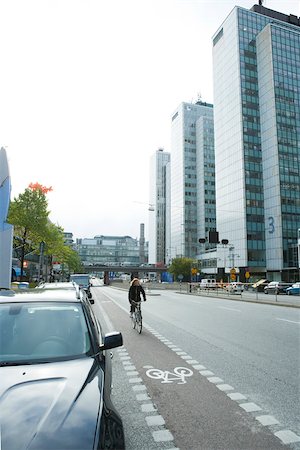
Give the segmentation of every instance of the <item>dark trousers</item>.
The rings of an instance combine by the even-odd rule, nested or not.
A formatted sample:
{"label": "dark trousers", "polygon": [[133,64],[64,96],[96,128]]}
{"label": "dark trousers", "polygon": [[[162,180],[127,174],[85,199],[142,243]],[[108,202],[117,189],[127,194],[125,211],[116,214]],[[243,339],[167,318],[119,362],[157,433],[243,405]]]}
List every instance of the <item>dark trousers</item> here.
{"label": "dark trousers", "polygon": [[130,304],[130,313],[133,313],[135,310],[135,305],[130,301],[132,300],[129,300]]}

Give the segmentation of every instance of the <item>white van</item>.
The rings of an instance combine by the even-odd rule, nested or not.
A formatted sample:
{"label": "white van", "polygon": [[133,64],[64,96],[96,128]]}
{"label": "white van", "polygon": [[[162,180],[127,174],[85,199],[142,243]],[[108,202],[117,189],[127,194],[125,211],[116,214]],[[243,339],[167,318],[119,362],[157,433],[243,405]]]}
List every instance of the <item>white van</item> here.
{"label": "white van", "polygon": [[202,279],[200,283],[200,289],[214,289],[218,286],[217,285],[216,279]]}

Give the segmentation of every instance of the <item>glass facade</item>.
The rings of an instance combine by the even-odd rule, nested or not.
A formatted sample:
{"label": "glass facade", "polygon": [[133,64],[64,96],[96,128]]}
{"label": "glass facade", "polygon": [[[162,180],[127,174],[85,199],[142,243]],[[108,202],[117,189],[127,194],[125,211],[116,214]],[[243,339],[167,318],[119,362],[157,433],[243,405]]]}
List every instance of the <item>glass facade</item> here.
{"label": "glass facade", "polygon": [[[103,235],[92,238],[76,239],[76,248],[83,264],[88,266],[93,265],[101,264],[114,265],[121,264],[128,265],[126,264],[138,265],[141,263],[140,258],[140,243],[138,239],[135,239],[129,236],[101,236]],[[147,262],[148,256],[148,242],[144,242],[144,256]]]}
{"label": "glass facade", "polygon": [[246,270],[269,273],[271,278],[283,270],[297,266],[297,251],[296,240],[300,217],[299,172],[300,153],[299,142],[300,129],[299,122],[299,82],[300,76],[299,27],[278,19],[275,12],[273,17],[236,7],[214,36],[215,137],[217,194],[217,225],[222,238],[227,238],[239,254],[239,265]]}
{"label": "glass facade", "polygon": [[166,238],[167,230],[166,219],[167,197],[169,196],[167,178],[167,166],[170,161],[170,153],[162,151],[164,149],[159,149],[152,157],[150,163],[150,204],[153,209],[150,213],[149,218],[149,263],[166,263]]}
{"label": "glass facade", "polygon": [[[213,117],[213,105],[199,101],[194,104],[182,103],[172,117],[172,146],[171,169],[171,253],[172,257],[183,256],[195,258],[199,250],[199,233],[198,224],[203,223],[205,226],[205,218],[208,212],[203,203],[203,208],[199,209],[198,187],[203,187],[202,193],[205,194],[205,181],[212,184],[206,186],[206,191],[212,191],[214,187],[214,180],[212,174],[213,164],[211,152],[213,145],[212,121]],[[214,199],[211,199],[210,209],[214,208]],[[205,159],[202,152],[207,152]],[[215,223],[211,223],[212,227],[215,227]],[[211,121],[206,122],[206,118]],[[205,228],[200,232],[205,232]]]}

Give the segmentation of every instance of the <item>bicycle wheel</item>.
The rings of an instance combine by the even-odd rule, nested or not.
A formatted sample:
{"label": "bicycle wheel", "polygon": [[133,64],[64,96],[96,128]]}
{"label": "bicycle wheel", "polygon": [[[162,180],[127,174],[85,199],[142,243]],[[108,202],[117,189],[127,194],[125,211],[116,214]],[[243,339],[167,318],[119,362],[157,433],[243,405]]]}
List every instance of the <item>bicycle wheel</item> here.
{"label": "bicycle wheel", "polygon": [[134,330],[136,327],[136,322],[137,324],[136,319],[136,313],[134,313],[136,312],[132,313],[131,322],[132,320],[132,326]]}
{"label": "bicycle wheel", "polygon": [[142,331],[142,320],[141,311],[137,311],[136,316],[136,320],[137,330],[140,335]]}

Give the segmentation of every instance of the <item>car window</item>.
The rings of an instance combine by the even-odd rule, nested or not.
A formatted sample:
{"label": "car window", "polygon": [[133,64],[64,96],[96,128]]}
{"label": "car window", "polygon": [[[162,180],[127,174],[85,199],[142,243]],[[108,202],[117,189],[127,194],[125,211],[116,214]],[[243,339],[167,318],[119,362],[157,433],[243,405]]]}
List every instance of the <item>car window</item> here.
{"label": "car window", "polygon": [[91,353],[91,344],[85,317],[83,313],[81,304],[59,303],[33,303],[14,303],[1,305],[0,312],[0,361],[33,361],[38,360],[73,359]]}

